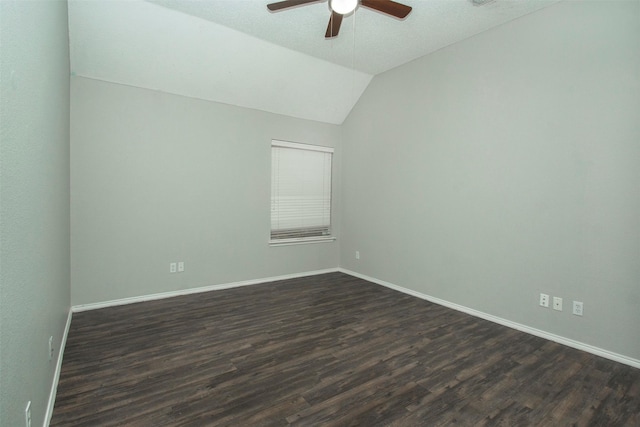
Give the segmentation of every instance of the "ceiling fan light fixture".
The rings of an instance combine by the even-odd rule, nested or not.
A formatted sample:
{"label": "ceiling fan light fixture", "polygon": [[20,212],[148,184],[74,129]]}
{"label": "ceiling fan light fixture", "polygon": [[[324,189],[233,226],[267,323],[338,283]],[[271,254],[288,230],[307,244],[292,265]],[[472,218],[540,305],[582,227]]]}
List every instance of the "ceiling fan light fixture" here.
{"label": "ceiling fan light fixture", "polygon": [[339,14],[344,15],[348,14],[352,12],[356,9],[359,0],[331,0],[330,4],[332,11]]}

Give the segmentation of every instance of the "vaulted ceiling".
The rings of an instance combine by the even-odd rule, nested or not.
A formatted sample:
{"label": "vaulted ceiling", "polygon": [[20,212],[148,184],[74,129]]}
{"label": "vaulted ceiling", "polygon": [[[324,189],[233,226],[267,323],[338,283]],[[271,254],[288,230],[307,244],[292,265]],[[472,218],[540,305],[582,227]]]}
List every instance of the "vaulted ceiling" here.
{"label": "vaulted ceiling", "polygon": [[72,74],[85,77],[145,88],[323,122],[338,124],[343,122],[371,80],[373,76],[459,41],[555,3],[560,0],[494,0],[478,7],[470,0],[398,0],[414,8],[409,16],[402,21],[362,7],[344,18],[338,38],[325,39],[324,34],[330,13],[327,0],[273,13],[266,10],[267,0],[69,0],[69,19]]}

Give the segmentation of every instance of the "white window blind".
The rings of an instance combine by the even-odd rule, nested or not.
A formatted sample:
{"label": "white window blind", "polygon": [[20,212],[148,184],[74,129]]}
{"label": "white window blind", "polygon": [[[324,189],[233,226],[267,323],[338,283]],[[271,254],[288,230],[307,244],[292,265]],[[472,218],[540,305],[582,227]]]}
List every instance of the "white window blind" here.
{"label": "white window blind", "polygon": [[331,192],[332,148],[273,140],[272,145],[271,230],[271,242],[312,240],[330,237],[331,233]]}

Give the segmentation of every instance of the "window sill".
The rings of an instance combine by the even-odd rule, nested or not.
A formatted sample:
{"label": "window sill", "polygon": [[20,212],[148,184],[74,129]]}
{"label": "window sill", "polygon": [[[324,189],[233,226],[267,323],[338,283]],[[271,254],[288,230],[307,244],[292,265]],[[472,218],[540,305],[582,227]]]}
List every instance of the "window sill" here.
{"label": "window sill", "polygon": [[269,246],[284,246],[305,244],[309,244],[330,242],[335,241],[337,237],[330,236],[325,237],[301,238],[290,239],[286,239],[270,240],[269,242]]}

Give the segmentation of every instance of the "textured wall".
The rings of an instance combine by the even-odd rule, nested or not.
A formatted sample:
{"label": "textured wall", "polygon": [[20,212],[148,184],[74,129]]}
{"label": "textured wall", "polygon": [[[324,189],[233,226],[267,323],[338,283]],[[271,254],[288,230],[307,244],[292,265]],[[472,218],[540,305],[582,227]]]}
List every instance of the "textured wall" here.
{"label": "textured wall", "polygon": [[[375,77],[344,126],[342,267],[505,319],[640,359],[638,328],[640,318],[640,128],[640,3],[636,1],[562,2]],[[538,308],[538,293],[543,292],[564,298],[564,312]],[[571,315],[571,300],[584,301],[584,317]],[[353,255],[359,249],[361,260]]]}
{"label": "textured wall", "polygon": [[[24,426],[24,410],[27,402],[32,400],[32,425],[42,425],[44,417],[70,301],[69,254],[69,63],[66,1],[11,1],[1,0],[0,5],[0,39],[2,54],[0,69],[1,84],[0,119],[0,345],[0,426]],[[53,335],[55,351],[53,361],[48,361],[48,338]]]}
{"label": "textured wall", "polygon": [[[72,112],[71,165],[72,303],[76,305],[185,289],[337,267],[339,254],[337,242],[269,248],[271,138],[337,147],[334,169],[335,200],[339,200],[339,127],[164,93],[73,76],[71,83]],[[169,274],[169,262],[185,261],[185,272]],[[333,221],[339,233],[339,206],[335,205]]]}

